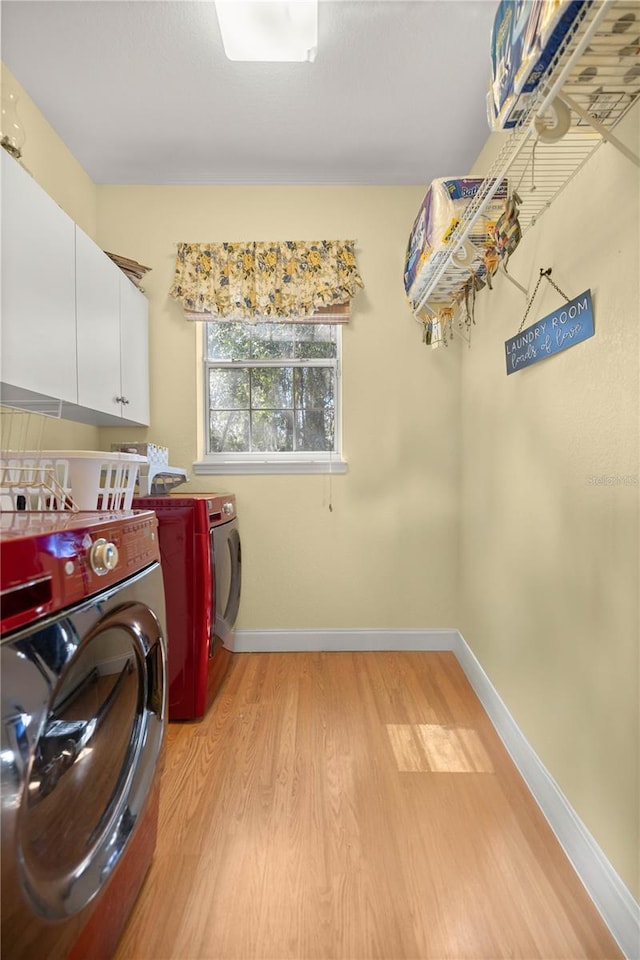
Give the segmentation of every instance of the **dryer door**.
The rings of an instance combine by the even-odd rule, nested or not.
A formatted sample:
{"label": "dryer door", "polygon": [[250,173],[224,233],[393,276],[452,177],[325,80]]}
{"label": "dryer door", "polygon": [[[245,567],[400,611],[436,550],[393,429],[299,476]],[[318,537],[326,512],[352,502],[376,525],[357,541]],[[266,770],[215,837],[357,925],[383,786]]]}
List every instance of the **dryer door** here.
{"label": "dryer door", "polygon": [[[25,940],[39,928],[34,918],[57,922],[80,913],[107,882],[133,832],[152,782],[164,726],[164,651],[160,625],[150,606],[137,600],[140,576],[132,578],[123,589],[99,596],[72,612],[8,640],[2,647],[3,697],[3,757],[14,759],[3,780],[2,799],[3,885],[2,945],[8,956],[27,955]],[[12,892],[9,905],[4,902],[6,889]]]}
{"label": "dryer door", "polygon": [[[240,602],[242,573],[241,564],[241,544],[237,519],[210,528],[210,540],[214,572],[215,608],[214,635],[226,646],[232,649],[234,623],[237,618]],[[212,647],[214,641],[212,636]]]}

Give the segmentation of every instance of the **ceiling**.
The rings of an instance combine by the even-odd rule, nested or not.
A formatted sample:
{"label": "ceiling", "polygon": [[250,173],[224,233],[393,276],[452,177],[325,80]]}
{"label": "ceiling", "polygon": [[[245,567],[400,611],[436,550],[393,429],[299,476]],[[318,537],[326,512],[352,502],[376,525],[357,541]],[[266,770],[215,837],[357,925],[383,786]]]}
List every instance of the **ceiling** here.
{"label": "ceiling", "polygon": [[497,3],[483,0],[320,0],[318,54],[314,63],[231,63],[224,55],[213,2],[182,0],[1,0],[1,58],[96,184],[427,184],[436,177],[467,174],[488,135],[485,99],[490,70],[490,32]]}

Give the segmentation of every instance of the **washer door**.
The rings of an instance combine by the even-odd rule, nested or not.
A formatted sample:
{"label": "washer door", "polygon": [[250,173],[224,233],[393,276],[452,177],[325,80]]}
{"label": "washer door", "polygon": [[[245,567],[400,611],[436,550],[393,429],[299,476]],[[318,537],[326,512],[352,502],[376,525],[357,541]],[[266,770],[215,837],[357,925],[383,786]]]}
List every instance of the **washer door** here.
{"label": "washer door", "polygon": [[[4,728],[14,755],[15,877],[33,913],[52,921],[72,916],[83,909],[104,884],[117,864],[142,810],[152,782],[162,739],[164,720],[164,653],[160,626],[151,608],[139,602],[117,603],[115,596],[108,603],[103,596],[80,609],[2,647],[2,664],[6,682],[12,682],[13,716],[4,715]],[[3,809],[3,840],[9,824]],[[44,707],[40,698],[49,691]]]}

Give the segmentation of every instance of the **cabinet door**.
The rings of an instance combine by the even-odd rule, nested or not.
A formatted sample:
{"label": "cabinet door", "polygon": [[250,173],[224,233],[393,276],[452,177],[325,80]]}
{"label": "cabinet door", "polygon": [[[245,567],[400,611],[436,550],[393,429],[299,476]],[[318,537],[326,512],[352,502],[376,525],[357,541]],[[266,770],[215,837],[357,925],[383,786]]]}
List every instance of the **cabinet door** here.
{"label": "cabinet door", "polygon": [[75,224],[17,162],[1,149],[2,168],[2,340],[1,379],[3,383],[73,403],[77,401],[75,287]]}
{"label": "cabinet door", "polygon": [[120,308],[120,271],[96,244],[80,228],[76,227],[76,287],[77,309],[78,395],[78,404],[89,409],[117,416],[121,415]]}
{"label": "cabinet door", "polygon": [[148,303],[145,296],[122,274],[120,280],[120,349],[121,371],[121,393],[125,400],[122,412],[124,418],[135,423],[149,425],[149,365],[148,342]]}

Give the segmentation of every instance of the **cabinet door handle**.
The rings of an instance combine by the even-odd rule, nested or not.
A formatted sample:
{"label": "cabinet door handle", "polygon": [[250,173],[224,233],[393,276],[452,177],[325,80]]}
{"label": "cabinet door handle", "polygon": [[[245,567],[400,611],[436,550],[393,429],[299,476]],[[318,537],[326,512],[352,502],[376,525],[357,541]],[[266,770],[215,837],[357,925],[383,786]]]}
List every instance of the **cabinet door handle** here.
{"label": "cabinet door handle", "polygon": [[124,401],[124,397],[120,396],[116,396],[113,400],[117,403],[123,403]]}
{"label": "cabinet door handle", "polygon": [[121,399],[122,403],[126,405],[128,405],[130,402],[127,398],[123,396]]}

